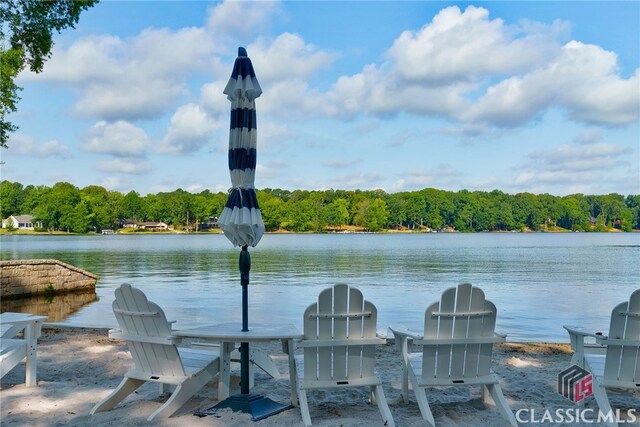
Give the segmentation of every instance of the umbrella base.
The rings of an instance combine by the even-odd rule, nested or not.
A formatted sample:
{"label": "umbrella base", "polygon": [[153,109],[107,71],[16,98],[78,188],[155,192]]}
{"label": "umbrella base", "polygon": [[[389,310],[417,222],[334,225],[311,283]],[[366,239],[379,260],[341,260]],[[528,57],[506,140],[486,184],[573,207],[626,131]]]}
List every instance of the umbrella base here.
{"label": "umbrella base", "polygon": [[251,394],[238,394],[231,396],[212,407],[202,412],[208,414],[217,410],[228,408],[235,412],[249,413],[252,417],[252,421],[258,421],[277,414],[294,407],[290,404],[281,404],[259,394],[249,393]]}

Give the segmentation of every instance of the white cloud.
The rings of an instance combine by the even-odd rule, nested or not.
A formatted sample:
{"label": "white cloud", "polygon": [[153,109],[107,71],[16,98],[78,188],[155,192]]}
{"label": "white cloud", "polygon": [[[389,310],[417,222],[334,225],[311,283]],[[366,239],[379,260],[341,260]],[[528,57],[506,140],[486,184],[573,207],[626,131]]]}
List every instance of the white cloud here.
{"label": "white cloud", "polygon": [[406,191],[414,191],[429,187],[444,189],[448,189],[455,185],[459,185],[460,172],[455,169],[449,164],[441,164],[434,168],[426,168],[416,169],[409,171],[401,178],[392,183],[389,191],[393,192]]}
{"label": "white cloud", "polygon": [[98,163],[97,169],[105,172],[115,172],[138,175],[143,174],[150,171],[153,168],[149,162],[138,159],[126,159],[120,158]]}
{"label": "white cloud", "polygon": [[174,31],[167,29],[145,29],[135,37],[124,39],[114,36],[91,36],[80,38],[65,49],[62,45],[56,45],[51,58],[46,64],[42,73],[36,75],[30,72],[23,72],[20,77],[22,81],[42,81],[68,84],[79,90],[80,98],[72,110],[78,115],[109,120],[126,119],[130,120],[156,117],[166,111],[179,97],[187,92],[186,79],[192,71],[205,68],[210,65],[213,42],[210,36],[201,28],[190,27]]}
{"label": "white cloud", "polygon": [[571,172],[582,171],[596,170],[600,169],[605,170],[626,163],[624,156],[631,153],[632,149],[608,143],[593,143],[579,146],[569,145],[562,145],[553,150],[539,151],[533,152],[528,156],[544,169],[551,171],[567,171]]}
{"label": "white cloud", "polygon": [[270,121],[261,122],[258,118],[258,159],[263,154],[267,156],[277,156],[282,154],[292,141],[296,140],[299,136],[298,132],[292,129],[287,125]]}
{"label": "white cloud", "polygon": [[279,115],[290,118],[292,114],[296,116],[313,114],[317,116],[320,101],[319,92],[310,88],[308,82],[310,78],[322,71],[329,68],[338,57],[336,53],[329,52],[307,43],[299,34],[284,33],[272,40],[261,38],[255,43],[248,46],[250,56],[258,79],[264,91],[264,95],[256,101],[258,111],[277,116]]}
{"label": "white cloud", "polygon": [[107,154],[121,157],[144,156],[151,144],[151,142],[144,130],[141,129],[126,121],[118,121],[114,123],[109,123],[105,121],[100,121],[93,126],[83,135],[80,147],[84,151]]}
{"label": "white cloud", "polygon": [[20,156],[44,158],[49,157],[56,157],[67,158],[70,154],[70,150],[68,146],[56,140],[51,140],[39,143],[32,137],[22,134],[12,134],[8,143],[11,154],[15,154]]}
{"label": "white cloud", "polygon": [[185,189],[188,192],[194,194],[201,192],[205,189],[205,186],[202,184],[198,183],[194,183],[187,186]]}
{"label": "white cloud", "polygon": [[551,61],[521,77],[510,77],[491,87],[487,91],[467,112],[459,115],[465,120],[479,120],[501,125],[516,125],[527,121],[549,108],[558,107],[563,108],[572,119],[589,123],[616,125],[629,124],[640,119],[639,72],[625,81],[618,75],[616,55],[597,46],[587,45],[573,41],[564,46],[560,54]]}
{"label": "white cloud", "polygon": [[130,191],[132,187],[131,182],[127,179],[116,177],[110,177],[105,179],[98,184],[99,185],[110,191],[115,191],[126,192]]}
{"label": "white cloud", "polygon": [[525,21],[509,27],[500,19],[491,20],[486,9],[470,6],[463,12],[454,6],[443,10],[418,31],[406,31],[399,36],[386,54],[387,61],[381,64],[367,64],[358,74],[341,76],[327,93],[315,95],[312,90],[307,90],[308,104],[317,106],[314,112],[336,117],[353,117],[367,115],[382,116],[407,112],[422,116],[440,116],[459,123],[473,134],[496,127],[511,127],[526,123],[553,109],[562,109],[572,120],[601,125],[627,125],[640,119],[640,97],[638,93],[640,70],[626,80],[620,76],[615,53],[606,51],[600,47],[572,41],[563,45],[558,41],[566,36],[568,25],[558,21],[549,26]]}
{"label": "white cloud", "polygon": [[329,178],[329,180],[333,187],[343,189],[371,189],[379,187],[381,182],[383,181],[383,176],[376,172],[357,172]]}
{"label": "white cloud", "polygon": [[559,48],[553,38],[565,29],[565,24],[558,22],[548,28],[541,25],[533,26],[527,22],[519,27],[509,27],[500,19],[489,19],[489,10],[469,5],[463,12],[456,6],[451,6],[440,11],[433,20],[418,31],[406,31],[401,34],[386,54],[391,61],[395,72],[405,81],[439,83],[461,80],[467,80],[481,76],[524,71],[528,70],[552,56]]}
{"label": "white cloud", "polygon": [[209,10],[206,27],[217,36],[232,39],[248,39],[265,29],[274,14],[278,13],[280,9],[280,2],[260,1],[224,1]]}
{"label": "white cloud", "polygon": [[[506,184],[516,191],[527,191],[535,193],[546,192],[554,192],[554,194],[568,194],[580,192],[590,194],[608,193],[614,191],[623,193],[627,192],[631,193],[640,183],[638,179],[638,171],[631,171],[628,156],[634,151],[627,147],[604,142],[586,142],[580,139],[585,133],[581,133],[577,139],[582,142],[575,144],[564,144],[550,150],[531,152],[527,157],[531,160],[513,169],[518,171],[515,177]],[[601,141],[600,137],[595,141]]]}
{"label": "white cloud", "polygon": [[248,47],[250,56],[259,80],[268,83],[275,81],[287,81],[299,79],[307,79],[322,70],[327,68],[338,58],[338,54],[324,51],[313,45],[306,43],[300,35],[285,32],[272,40],[261,38],[255,43]]}
{"label": "white cloud", "polygon": [[336,159],[333,159],[327,160],[322,163],[322,166],[326,167],[331,168],[341,169],[348,168],[358,163],[362,163],[362,160],[348,160],[340,158]]}
{"label": "white cloud", "polygon": [[574,138],[574,142],[581,144],[592,144],[603,140],[603,133],[601,129],[594,128],[590,128],[585,130],[581,132]]}
{"label": "white cloud", "polygon": [[230,109],[230,103],[226,96],[222,93],[226,85],[226,81],[219,81],[206,84],[201,87],[200,105],[207,113],[214,117],[221,117],[225,115],[225,113],[228,118]]}
{"label": "white cloud", "polygon": [[171,120],[171,124],[167,134],[163,141],[161,150],[168,153],[192,153],[198,151],[207,143],[211,142],[211,137],[213,130],[221,126],[221,123],[217,122],[209,117],[200,106],[190,103],[180,107],[173,116]]}

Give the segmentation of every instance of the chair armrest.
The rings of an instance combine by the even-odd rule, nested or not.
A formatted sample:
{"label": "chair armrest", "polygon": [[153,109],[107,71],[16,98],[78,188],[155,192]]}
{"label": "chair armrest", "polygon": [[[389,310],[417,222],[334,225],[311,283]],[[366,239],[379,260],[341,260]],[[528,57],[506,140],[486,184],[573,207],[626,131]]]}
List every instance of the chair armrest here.
{"label": "chair armrest", "polygon": [[597,343],[604,346],[612,345],[613,346],[621,346],[640,347],[640,340],[619,339],[615,339],[604,336],[595,338]]}
{"label": "chair armrest", "polygon": [[418,332],[412,331],[407,328],[403,326],[390,326],[388,329],[393,335],[396,340],[415,340],[420,339],[424,336]]}
{"label": "chair armrest", "polygon": [[113,329],[109,331],[109,337],[113,339],[119,339],[134,342],[141,342],[155,344],[170,345],[174,345],[181,342],[181,338],[173,336],[161,337],[153,337],[136,335],[126,334],[122,333],[122,331],[118,329]]}
{"label": "chair armrest", "polygon": [[584,341],[585,337],[591,337],[597,340],[607,339],[608,338],[599,332],[593,334],[582,327],[569,326],[565,325],[563,326],[569,334],[571,348],[574,352],[572,359],[572,363],[584,368],[584,358],[585,354],[584,347]]}
{"label": "chair armrest", "polygon": [[589,337],[598,338],[603,337],[603,334],[600,332],[593,333],[586,330],[585,328],[577,326],[570,326],[564,325],[563,328],[567,330],[571,337],[571,335],[572,335],[584,337]]}
{"label": "chair armrest", "polygon": [[409,345],[415,340],[422,338],[422,335],[403,326],[391,326],[387,329],[393,334],[395,341],[395,346],[396,350],[400,351],[402,355],[403,359],[406,365],[408,359]]}
{"label": "chair armrest", "polygon": [[316,347],[328,347],[351,346],[374,345],[383,344],[387,343],[385,339],[375,338],[371,338],[367,339],[347,339],[335,340],[331,339],[323,340],[304,340],[298,343],[297,342],[297,347],[303,348]]}
{"label": "chair armrest", "polygon": [[491,337],[462,338],[451,338],[443,339],[439,338],[431,339],[424,339],[414,340],[414,344],[419,345],[445,345],[468,344],[491,344],[505,342],[507,336],[495,335]]}

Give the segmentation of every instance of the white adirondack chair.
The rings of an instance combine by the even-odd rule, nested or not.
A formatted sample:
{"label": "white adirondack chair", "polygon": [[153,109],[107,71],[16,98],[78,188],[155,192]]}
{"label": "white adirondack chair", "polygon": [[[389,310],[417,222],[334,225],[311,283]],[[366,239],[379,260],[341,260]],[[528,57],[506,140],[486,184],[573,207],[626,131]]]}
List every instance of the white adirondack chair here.
{"label": "white adirondack chair", "polygon": [[113,310],[120,329],[109,331],[109,337],[126,340],[135,365],[132,369],[128,371],[117,389],[93,407],[91,414],[109,410],[115,406],[147,381],[155,382],[161,384],[161,392],[166,390],[165,385],[176,385],[175,390],[168,400],[148,417],[148,422],[157,417],[169,417],[219,372],[219,353],[202,349],[179,348],[175,345],[178,340],[171,335],[171,327],[160,307],[147,299],[143,292],[128,284],[122,284],[115,292],[116,297],[113,303]]}
{"label": "white adirondack chair", "polygon": [[[505,341],[506,335],[499,335],[494,332],[497,311],[494,304],[486,300],[482,290],[469,284],[461,284],[456,287],[447,289],[442,295],[441,300],[430,305],[425,312],[424,334],[420,335],[399,327],[389,327],[396,340],[396,347],[401,350],[403,360],[402,395],[404,401],[408,402],[408,383],[410,379],[423,418],[432,426],[436,425],[426,395],[425,387],[440,386],[466,386],[479,385],[483,386],[483,398],[486,404],[490,395],[503,417],[513,426],[518,426],[515,417],[503,395],[498,378],[491,370],[492,344]],[[423,347],[421,353],[408,353],[410,342]]]}
{"label": "white adirondack chair", "polygon": [[[606,416],[611,413],[611,408],[607,394],[606,387],[640,390],[640,288],[632,293],[629,300],[619,304],[612,310],[610,327],[608,336],[598,333],[591,333],[582,328],[577,327],[563,326],[569,333],[572,348],[574,352],[572,363],[585,369],[592,374],[593,395],[602,413]],[[595,342],[601,347],[585,346],[585,337],[595,338]],[[618,426],[614,417],[610,417],[607,423],[611,426]]]}
{"label": "white adirondack chair", "polygon": [[[25,371],[25,383],[27,387],[36,385],[37,381],[37,340],[41,333],[42,322],[48,318],[45,316],[38,316],[25,313],[19,313],[5,312],[0,315],[0,378],[3,377],[23,360],[26,360]],[[15,337],[21,332],[23,332],[22,338]]]}
{"label": "white adirondack chair", "polygon": [[307,398],[307,390],[316,389],[358,387],[363,386],[370,387],[372,401],[376,402],[387,426],[395,425],[383,391],[382,383],[374,371],[376,345],[386,343],[385,339],[376,337],[377,308],[371,303],[365,300],[358,289],[342,284],[324,290],[320,293],[317,303],[313,303],[305,310],[303,322],[304,326],[304,338],[296,346],[303,349],[303,355],[295,357],[295,366],[290,366],[294,380],[304,425],[311,426],[311,421]]}

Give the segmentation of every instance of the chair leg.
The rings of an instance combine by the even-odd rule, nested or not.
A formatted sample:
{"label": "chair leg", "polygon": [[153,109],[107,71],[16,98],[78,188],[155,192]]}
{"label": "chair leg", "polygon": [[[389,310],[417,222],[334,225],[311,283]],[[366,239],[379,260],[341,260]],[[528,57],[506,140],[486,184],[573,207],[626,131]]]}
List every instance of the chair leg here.
{"label": "chair leg", "polygon": [[403,363],[402,377],[401,384],[402,386],[401,391],[401,395],[404,403],[408,403],[409,400],[408,395],[408,369],[409,369],[406,363]]}
{"label": "chair leg", "polygon": [[606,423],[609,427],[617,427],[618,425],[615,419],[615,414],[612,410],[610,404],[606,390],[603,386],[599,384],[594,375],[593,390],[593,394],[598,406],[600,411],[604,417],[608,417]]}
{"label": "chair leg", "polygon": [[409,378],[417,400],[423,419],[427,421],[432,427],[435,427],[435,421],[428,402],[426,395],[425,388],[419,386],[418,381],[412,369],[409,367]]}
{"label": "chair leg", "polygon": [[291,394],[291,399],[292,405],[297,406],[299,405],[298,400],[298,380],[297,371],[294,354],[293,355],[294,349],[293,341],[289,341],[287,349],[288,353],[289,369],[289,374]]}
{"label": "chair leg", "polygon": [[395,424],[387,402],[384,393],[382,385],[377,385],[373,390],[372,394],[374,399],[378,406],[383,419],[388,427],[395,427]]}
{"label": "chair leg", "polygon": [[496,384],[488,384],[484,385],[485,393],[483,392],[485,404],[487,401],[487,393],[490,395],[503,417],[507,419],[512,427],[517,427],[518,425],[515,416],[511,410],[504,396],[500,386],[497,382]]}
{"label": "chair leg", "polygon": [[146,421],[152,421],[155,417],[168,418],[179,409],[199,390],[213,377],[208,371],[203,371],[197,375],[197,376],[178,385],[173,393],[165,403],[148,417]]}
{"label": "chair leg", "polygon": [[251,365],[255,365],[273,378],[280,378],[280,373],[273,360],[266,352],[260,349],[256,348],[252,348],[250,351],[250,357]]}
{"label": "chair leg", "polygon": [[100,412],[106,411],[111,409],[142,385],[146,381],[125,377],[116,389],[108,396],[94,406],[90,412],[90,415]]}
{"label": "chair leg", "polygon": [[298,397],[299,405],[304,425],[308,427],[312,425],[309,410],[306,392],[306,390],[299,388],[298,391]]}

